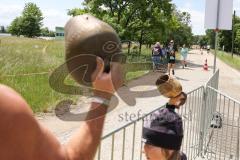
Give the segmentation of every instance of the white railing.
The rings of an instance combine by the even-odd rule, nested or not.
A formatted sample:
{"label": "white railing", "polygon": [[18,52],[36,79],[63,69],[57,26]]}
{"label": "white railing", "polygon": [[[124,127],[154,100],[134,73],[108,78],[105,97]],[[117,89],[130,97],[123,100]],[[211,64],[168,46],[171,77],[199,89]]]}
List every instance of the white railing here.
{"label": "white railing", "polygon": [[[143,147],[142,138],[142,130],[144,119],[150,115],[157,110],[165,106],[159,108],[146,114],[138,119],[127,124],[117,129],[103,137],[96,158],[98,160],[140,160],[145,159],[145,155],[142,152]],[[200,127],[200,120],[202,111],[202,103],[203,99],[202,96],[204,91],[204,87],[202,86],[188,93],[188,99],[186,103],[178,112],[183,118],[183,122],[184,132],[185,138],[183,139],[182,150],[189,158],[187,159],[192,159],[197,156],[199,151]]]}
{"label": "white railing", "polygon": [[[205,116],[205,134],[204,138],[202,142],[203,144],[203,149],[201,153],[201,157],[207,159],[215,160],[216,159],[239,160],[239,150],[240,116],[240,102],[232,98],[218,90],[212,87],[208,86],[206,90],[208,95],[206,100],[208,104],[207,105]],[[209,103],[212,101],[212,97],[214,97],[215,103]],[[216,106],[211,106],[210,104],[214,104]]]}

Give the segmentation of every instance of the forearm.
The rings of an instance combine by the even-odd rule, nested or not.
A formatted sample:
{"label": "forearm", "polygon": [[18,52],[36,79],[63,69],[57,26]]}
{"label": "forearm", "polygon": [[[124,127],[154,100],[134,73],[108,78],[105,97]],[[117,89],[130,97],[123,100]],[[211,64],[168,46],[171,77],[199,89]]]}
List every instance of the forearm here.
{"label": "forearm", "polygon": [[[93,160],[98,146],[100,142],[104,124],[105,116],[108,110],[108,106],[99,104],[100,103],[92,103],[86,119],[90,119],[84,122],[79,131],[69,142],[66,147],[67,154],[68,160]],[[122,86],[123,82],[123,76],[122,78],[123,73],[122,64],[113,62],[111,64],[111,73],[103,73],[104,68],[104,64],[102,60],[98,58],[97,61],[97,69],[95,72],[93,80],[94,96],[98,97],[103,99],[110,100],[116,90]]]}
{"label": "forearm", "polygon": [[91,120],[84,122],[77,134],[70,140],[66,147],[67,152],[69,160],[92,160],[94,157],[101,139],[102,132],[104,124],[105,117],[107,110],[107,106],[95,103],[92,103],[91,109],[92,111],[88,113],[87,118]]}

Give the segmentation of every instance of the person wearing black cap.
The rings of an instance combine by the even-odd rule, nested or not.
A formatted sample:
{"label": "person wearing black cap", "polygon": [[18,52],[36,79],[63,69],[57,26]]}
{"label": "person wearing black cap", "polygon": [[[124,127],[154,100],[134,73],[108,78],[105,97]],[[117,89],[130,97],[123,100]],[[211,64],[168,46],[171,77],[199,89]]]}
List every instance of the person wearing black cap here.
{"label": "person wearing black cap", "polygon": [[[158,110],[152,114],[144,120],[143,134],[144,148],[145,153],[148,160],[187,160],[186,156],[180,150],[182,142],[183,136],[182,118],[175,111],[175,109],[179,109],[186,101],[187,95],[178,88],[182,87],[175,87],[179,89],[176,89],[169,92],[171,92],[178,95],[174,97],[171,97],[169,101],[166,106]],[[161,78],[157,80],[156,84],[160,90],[159,90],[161,94],[163,90],[158,86],[166,86],[166,84],[180,86],[176,83],[169,84],[169,81],[162,83]]]}

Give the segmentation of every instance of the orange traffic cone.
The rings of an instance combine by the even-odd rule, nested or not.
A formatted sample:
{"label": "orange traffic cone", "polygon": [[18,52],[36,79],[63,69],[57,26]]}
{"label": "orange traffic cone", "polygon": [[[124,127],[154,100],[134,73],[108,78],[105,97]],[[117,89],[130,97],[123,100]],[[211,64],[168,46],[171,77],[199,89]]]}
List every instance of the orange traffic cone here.
{"label": "orange traffic cone", "polygon": [[207,71],[208,71],[208,67],[207,60],[206,58],[205,63],[203,67],[204,70]]}

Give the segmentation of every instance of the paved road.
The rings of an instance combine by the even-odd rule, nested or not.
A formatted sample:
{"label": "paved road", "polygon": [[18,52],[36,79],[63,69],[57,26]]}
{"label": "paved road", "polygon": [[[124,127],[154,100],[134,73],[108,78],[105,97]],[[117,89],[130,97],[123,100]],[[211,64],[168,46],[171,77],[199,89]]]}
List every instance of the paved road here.
{"label": "paved road", "polygon": [[[222,61],[218,59],[217,60],[217,68],[221,69],[220,70],[220,74],[219,89],[224,92],[228,95],[237,100],[240,101],[240,71],[234,69]],[[207,54],[205,51],[204,53],[204,57],[207,58],[210,66],[213,66],[213,58],[214,58],[212,54]],[[195,51],[196,53],[199,51]]]}

